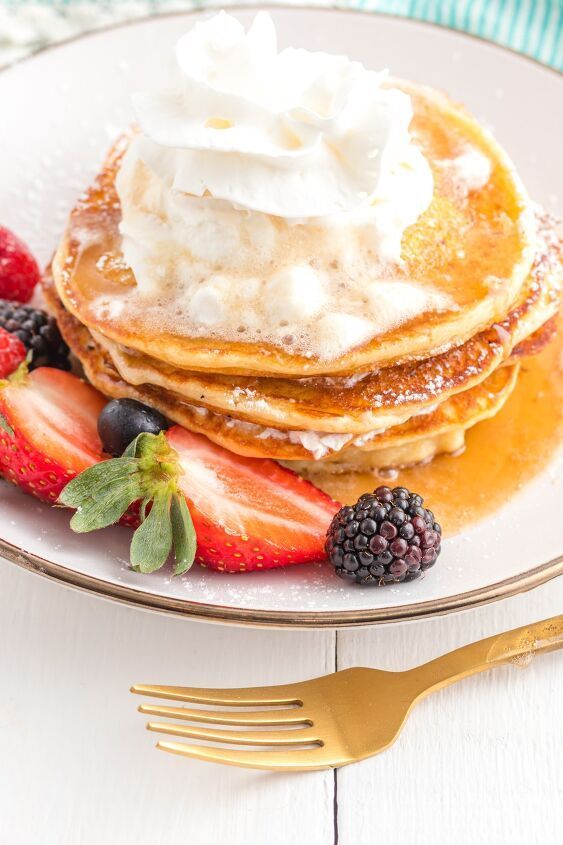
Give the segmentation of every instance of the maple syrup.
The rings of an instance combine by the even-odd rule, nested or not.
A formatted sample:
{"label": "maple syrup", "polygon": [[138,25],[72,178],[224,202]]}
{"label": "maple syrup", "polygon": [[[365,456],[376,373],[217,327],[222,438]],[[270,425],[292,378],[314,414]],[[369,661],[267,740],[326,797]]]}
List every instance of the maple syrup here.
{"label": "maple syrup", "polygon": [[353,503],[363,493],[381,484],[405,487],[422,495],[427,505],[432,509],[447,535],[452,535],[497,509],[546,467],[563,437],[563,319],[559,318],[558,335],[536,356],[523,360],[516,388],[500,412],[493,418],[478,424],[467,432],[465,452],[458,455],[440,455],[429,463],[398,470],[392,474],[360,473],[315,477],[315,482],[339,501]]}

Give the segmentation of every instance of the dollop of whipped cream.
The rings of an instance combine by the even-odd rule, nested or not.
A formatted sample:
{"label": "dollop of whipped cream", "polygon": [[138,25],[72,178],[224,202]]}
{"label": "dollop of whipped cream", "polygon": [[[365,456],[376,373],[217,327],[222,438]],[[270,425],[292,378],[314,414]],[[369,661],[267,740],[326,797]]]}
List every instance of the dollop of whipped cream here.
{"label": "dollop of whipped cream", "polygon": [[138,152],[151,170],[172,190],[200,197],[211,196],[241,208],[295,220],[333,217],[359,211],[364,222],[371,214],[375,228],[393,228],[401,231],[416,220],[431,202],[433,187],[431,171],[420,150],[410,142],[409,125],[413,114],[409,96],[397,89],[381,87],[387,74],[371,71],[344,56],[291,48],[277,52],[276,32],[270,15],[261,11],[246,33],[240,22],[223,11],[181,37],[175,50],[179,76],[177,86],[168,90],[134,94],[133,103],[143,135],[138,142]]}
{"label": "dollop of whipped cream", "polygon": [[278,52],[274,25],[268,13],[259,12],[247,32],[237,19],[222,11],[181,37],[176,48],[177,80],[173,88],[134,95],[133,104],[141,131],[131,141],[116,179],[122,212],[123,253],[136,278],[139,294],[174,303],[177,319],[188,321],[190,331],[249,341],[268,341],[294,351],[327,358],[336,356],[424,310],[446,307],[444,297],[402,282],[391,292],[386,268],[400,262],[402,233],[428,208],[434,192],[430,166],[408,131],[413,112],[409,96],[384,84],[387,73],[376,73],[343,56],[290,48]]}

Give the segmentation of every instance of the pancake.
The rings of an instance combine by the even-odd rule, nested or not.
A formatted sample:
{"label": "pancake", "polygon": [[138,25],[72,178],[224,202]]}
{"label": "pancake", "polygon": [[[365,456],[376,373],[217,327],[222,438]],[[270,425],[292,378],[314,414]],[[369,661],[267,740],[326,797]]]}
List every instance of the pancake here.
{"label": "pancake", "polygon": [[[174,309],[143,300],[133,275],[123,260],[119,227],[121,213],[114,182],[128,139],[122,139],[113,149],[97,179],[72,212],[68,227],[53,262],[53,274],[59,295],[67,309],[84,325],[115,343],[179,369],[237,375],[283,375],[286,379],[318,375],[349,374],[435,356],[455,345],[462,344],[503,318],[517,299],[529,275],[536,248],[536,229],[529,201],[506,155],[472,117],[444,96],[426,88],[400,83],[413,100],[414,115],[411,133],[432,167],[435,185],[434,198],[428,210],[403,235],[401,264],[386,270],[387,278],[398,283],[407,281],[447,297],[449,307],[424,311],[330,361],[291,351],[291,347],[221,337],[207,329],[186,325]],[[461,190],[455,176],[455,164],[468,150],[478,152],[490,165],[490,178],[478,189]],[[315,251],[298,233],[299,226],[287,231],[288,250],[303,250],[320,261],[327,246]],[[275,227],[287,225],[277,217]]]}
{"label": "pancake", "polygon": [[430,359],[384,368],[375,372],[352,377],[321,377],[301,379],[257,378],[185,371],[110,341],[101,333],[93,330],[91,334],[123,381],[135,386],[150,385],[173,393],[184,401],[217,413],[226,414],[259,425],[342,434],[363,434],[377,429],[393,427],[447,399],[476,385],[486,378],[517,349],[524,351],[526,339],[552,318],[558,307],[562,278],[560,244],[549,218],[544,217],[538,228],[541,234],[542,251],[537,254],[530,274],[518,301],[503,319],[466,342]]}
{"label": "pancake", "polygon": [[204,434],[215,442],[239,454],[260,457],[268,457],[288,462],[299,471],[310,471],[315,461],[337,472],[347,469],[386,467],[397,461],[402,465],[425,460],[442,451],[454,451],[462,446],[465,431],[474,424],[498,412],[515,386],[519,364],[512,361],[506,363],[473,388],[456,394],[428,412],[414,416],[402,424],[367,436],[354,437],[315,432],[297,432],[263,426],[187,403],[176,394],[144,384],[133,386],[122,379],[105,351],[93,338],[89,331],[64,309],[53,286],[46,285],[46,295],[49,306],[55,314],[64,337],[82,363],[88,380],[103,393],[114,398],[132,398],[157,408],[171,419],[192,430]]}
{"label": "pancake", "polygon": [[440,453],[454,454],[464,448],[466,432],[475,425],[496,415],[501,409],[516,386],[520,365],[515,362],[501,367],[476,387],[455,396],[446,401],[430,414],[412,418],[402,425],[389,429],[366,443],[355,444],[341,452],[332,454],[322,461],[313,460],[285,462],[285,464],[301,474],[314,480],[316,473],[363,472],[407,467],[429,461]]}

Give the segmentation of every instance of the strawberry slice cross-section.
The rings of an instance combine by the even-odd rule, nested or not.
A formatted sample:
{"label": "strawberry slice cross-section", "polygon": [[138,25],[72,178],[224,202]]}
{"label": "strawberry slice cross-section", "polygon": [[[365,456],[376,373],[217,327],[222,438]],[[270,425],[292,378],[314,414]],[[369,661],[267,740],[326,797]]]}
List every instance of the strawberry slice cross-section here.
{"label": "strawberry slice cross-section", "polygon": [[65,485],[79,473],[103,459],[102,447],[97,431],[97,417],[107,401],[99,392],[72,374],[53,368],[39,368],[29,373],[24,365],[8,380],[0,383],[0,472],[24,490],[44,501],[55,503]]}
{"label": "strawberry slice cross-section", "polygon": [[98,418],[106,403],[105,397],[77,376],[57,369],[39,368],[29,373],[25,363],[6,380],[0,380],[0,473],[25,491],[49,503],[62,503],[76,510],[70,524],[76,531],[87,532],[120,522],[135,528],[131,546],[131,565],[140,572],[151,572],[164,565],[173,547],[178,575],[190,568],[194,558],[204,566],[224,572],[243,572],[325,560],[325,533],[339,505],[308,481],[271,460],[241,457],[178,425],[157,434],[141,433],[120,457],[110,459],[103,449],[97,429]]}
{"label": "strawberry slice cross-section", "polygon": [[173,547],[176,561],[175,574],[189,570],[195,558],[202,565],[224,572],[245,572],[324,560],[326,531],[339,505],[309,482],[271,460],[241,457],[179,426],[157,433],[140,433],[122,455],[89,468],[69,483],[60,496],[61,502],[78,510],[70,522],[77,532],[89,532],[117,522],[136,505],[140,523],[131,542],[131,565],[138,571],[148,573],[163,567]]}
{"label": "strawberry slice cross-section", "polygon": [[214,444],[205,437],[176,426],[167,432],[168,443],[176,450],[183,473],[179,478],[179,485],[188,502],[198,540],[196,558],[201,564],[223,571],[247,571],[324,560],[324,545],[327,528],[339,505],[308,481],[271,460],[242,457]]}

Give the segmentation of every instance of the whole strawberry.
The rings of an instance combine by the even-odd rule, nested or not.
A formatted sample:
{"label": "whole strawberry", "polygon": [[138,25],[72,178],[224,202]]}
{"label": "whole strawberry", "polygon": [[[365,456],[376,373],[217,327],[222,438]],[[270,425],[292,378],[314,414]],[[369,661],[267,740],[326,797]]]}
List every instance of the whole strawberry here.
{"label": "whole strawberry", "polygon": [[26,357],[27,350],[20,339],[0,327],[0,379],[5,379],[14,372]]}
{"label": "whole strawberry", "polygon": [[39,268],[34,258],[26,245],[9,230],[0,226],[0,298],[18,301],[24,303],[29,301],[40,278]]}

